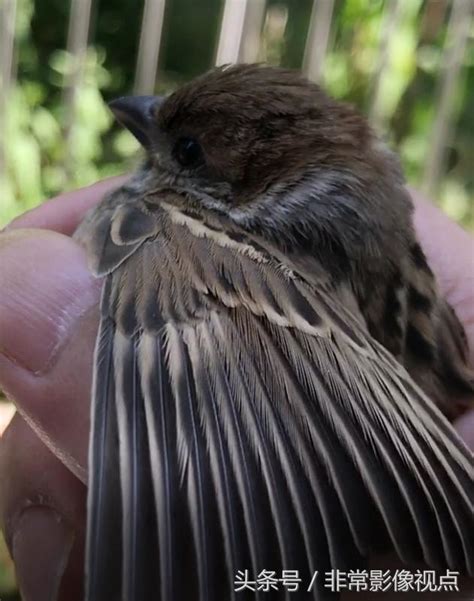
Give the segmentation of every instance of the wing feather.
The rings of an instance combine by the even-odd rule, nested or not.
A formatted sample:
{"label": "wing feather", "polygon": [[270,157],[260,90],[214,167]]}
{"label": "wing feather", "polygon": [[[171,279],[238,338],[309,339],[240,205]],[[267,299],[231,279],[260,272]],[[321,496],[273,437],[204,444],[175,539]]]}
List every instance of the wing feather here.
{"label": "wing feather", "polygon": [[[200,327],[199,332],[202,348],[202,362],[209,378],[220,418],[220,427],[228,448],[229,470],[233,475],[243,518],[244,527],[239,534],[245,536],[242,541],[242,546],[247,545],[249,550],[250,562],[248,566],[256,574],[266,565],[271,565],[275,559],[274,546],[274,537],[270,515],[269,501],[262,480],[259,476],[258,466],[255,455],[250,452],[250,447],[240,415],[239,400],[230,380],[226,369],[217,352],[216,343],[211,331],[206,327]],[[265,598],[262,594],[257,593],[256,599]],[[243,564],[237,569],[242,569],[247,564]],[[236,565],[232,566],[235,574]]]}
{"label": "wing feather", "polygon": [[[226,558],[226,566],[228,583],[233,581],[235,566],[251,565],[246,537],[241,535],[239,531],[245,527],[243,522],[235,477],[232,468],[229,449],[225,439],[215,391],[212,386],[209,370],[209,364],[202,360],[202,354],[204,346],[198,332],[188,331],[186,338],[193,370],[193,374],[199,400],[200,419],[204,425],[208,449],[210,466],[217,497],[218,512],[220,517]],[[236,593],[232,588],[229,592],[229,600],[236,599]]]}
{"label": "wing feather", "polygon": [[114,365],[116,385],[116,401],[119,438],[120,472],[123,513],[122,520],[123,553],[122,566],[122,595],[127,599],[151,599],[158,584],[153,560],[157,556],[156,517],[153,495],[146,415],[140,381],[138,349],[138,340],[136,336],[131,337],[119,330],[115,332],[114,345]]}
{"label": "wing feather", "polygon": [[[292,561],[298,565],[302,571],[308,572],[307,562],[315,555],[314,539],[309,540],[306,535],[308,531],[312,531],[312,513],[306,513],[309,488],[302,470],[298,477],[295,473],[295,459],[280,417],[273,407],[273,402],[269,397],[266,384],[256,371],[244,348],[239,361],[229,343],[229,337],[223,335],[215,336],[215,344],[220,360],[229,374],[234,390],[238,391],[240,418],[243,422],[249,442],[257,458],[266,487],[277,535],[280,557],[282,566],[291,565]],[[299,544],[301,536],[311,553],[305,556],[300,552],[305,548]],[[214,315],[216,328],[221,322]]]}
{"label": "wing feather", "polygon": [[[151,213],[138,208],[119,210],[112,206],[118,223],[111,229],[100,222],[101,245],[91,245],[108,266],[96,362],[88,534],[88,601],[98,601],[102,590],[120,590],[122,600],[153,597],[152,590],[160,590],[163,601],[197,598],[202,601],[236,598],[232,580],[238,570],[250,568],[255,576],[267,567],[276,570],[298,568],[302,574],[360,567],[371,553],[394,550],[406,563],[423,560],[433,567],[474,571],[472,456],[443,417],[392,355],[371,338],[347,286],[331,287],[327,281],[319,282],[271,249],[215,230],[210,235],[200,223],[189,229],[173,208]],[[104,521],[109,507],[123,526],[121,535],[116,534],[118,553],[104,559],[108,529]],[[143,240],[132,221],[138,210],[150,237]],[[113,478],[103,478],[107,467],[119,468],[121,488]],[[308,598],[282,589],[274,598]],[[316,600],[327,598],[320,582],[312,594]],[[258,590],[249,597],[262,600],[270,596]],[[119,436],[120,458],[113,455]],[[115,570],[121,573],[122,583],[117,587]],[[103,566],[107,579],[92,564]],[[123,250],[107,251],[109,243]]]}
{"label": "wing feather", "polygon": [[206,445],[198,412],[198,401],[189,353],[181,335],[173,326],[166,326],[166,337],[167,363],[171,378],[171,384],[176,404],[178,468],[180,473],[180,479],[186,492],[191,525],[195,549],[195,556],[198,573],[199,592],[197,597],[201,601],[210,601],[216,598],[216,591],[212,586],[210,581],[212,576],[210,564],[216,556],[216,537],[210,535],[213,531],[211,514],[213,507],[213,492],[206,450]]}
{"label": "wing feather", "polygon": [[121,532],[117,525],[122,521],[122,510],[120,500],[120,484],[118,476],[118,436],[114,394],[113,350],[114,324],[110,319],[102,318],[96,346],[96,360],[94,374],[93,393],[96,400],[92,407],[89,458],[88,525],[86,556],[86,596],[89,601],[100,601],[105,598],[116,599],[120,593],[120,580],[108,578],[110,573],[120,573],[121,563]]}
{"label": "wing feather", "polygon": [[162,334],[143,334],[139,350],[139,363],[141,367],[141,384],[143,393],[150,451],[151,475],[153,486],[157,520],[157,532],[161,599],[176,599],[180,588],[178,569],[180,536],[178,475],[176,455],[174,445],[176,438],[176,430],[175,407],[165,360],[165,354],[161,338]]}

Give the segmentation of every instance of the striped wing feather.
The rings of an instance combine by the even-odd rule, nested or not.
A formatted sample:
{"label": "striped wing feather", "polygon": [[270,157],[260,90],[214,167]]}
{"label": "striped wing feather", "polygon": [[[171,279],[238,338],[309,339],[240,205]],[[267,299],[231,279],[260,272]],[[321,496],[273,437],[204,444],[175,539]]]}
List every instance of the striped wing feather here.
{"label": "striped wing feather", "polygon": [[[158,597],[151,592],[158,589],[162,600],[196,599],[200,601],[246,598],[233,592],[236,571],[248,569],[255,575],[264,570],[298,569],[306,579],[315,571],[360,568],[370,553],[394,550],[406,563],[424,561],[434,568],[450,567],[473,573],[473,458],[444,418],[391,355],[369,336],[345,290],[309,281],[290,264],[285,264],[268,248],[252,246],[252,239],[233,243],[222,234],[194,228],[165,208],[141,212],[143,240],[127,224],[127,211],[118,213],[119,226],[95,228],[105,239],[94,241],[98,273],[108,273],[104,287],[101,330],[97,344],[89,502],[88,549],[88,601],[106,598],[137,599]],[[307,598],[307,592],[291,593],[251,593],[250,598]],[[314,588],[313,599],[324,599],[330,594],[319,585]],[[110,515],[123,525],[119,534],[110,527]]]}

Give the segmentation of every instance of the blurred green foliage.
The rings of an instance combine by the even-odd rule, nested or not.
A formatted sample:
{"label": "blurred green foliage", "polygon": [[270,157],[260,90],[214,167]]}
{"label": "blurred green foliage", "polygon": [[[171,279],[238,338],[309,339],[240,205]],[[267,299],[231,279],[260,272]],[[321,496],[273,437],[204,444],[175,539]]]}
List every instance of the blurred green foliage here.
{"label": "blurred green foliage", "polygon": [[4,540],[0,531],[0,599],[3,601],[17,601],[18,597],[16,595],[16,587],[13,573],[13,565],[8,553]]}
{"label": "blurred green foliage", "polygon": [[[104,102],[132,90],[144,0],[104,0],[94,4],[90,40],[82,84],[77,94],[74,115],[69,114],[65,86],[74,64],[65,49],[70,5],[62,0],[18,0],[16,34],[16,80],[8,100],[6,141],[7,177],[3,183],[0,204],[0,225],[49,196],[125,170],[138,150],[135,141],[113,122]],[[382,131],[401,156],[408,180],[415,185],[419,184],[429,144],[449,9],[440,18],[429,0],[411,0],[402,3],[400,22],[389,42],[389,59],[383,74],[376,109]],[[372,77],[378,54],[385,4],[383,0],[336,0],[329,52],[323,74],[325,87],[336,97],[352,102],[368,113],[372,90]],[[169,0],[166,5],[157,88],[165,92],[212,66],[223,6],[222,0]],[[443,176],[436,199],[449,214],[469,227],[474,227],[474,144],[474,49],[471,43],[466,54],[460,80],[455,93],[455,129],[448,143],[446,172]],[[285,20],[279,39],[263,39],[262,59],[296,68],[301,67],[313,0],[268,0],[267,9],[279,9]]]}

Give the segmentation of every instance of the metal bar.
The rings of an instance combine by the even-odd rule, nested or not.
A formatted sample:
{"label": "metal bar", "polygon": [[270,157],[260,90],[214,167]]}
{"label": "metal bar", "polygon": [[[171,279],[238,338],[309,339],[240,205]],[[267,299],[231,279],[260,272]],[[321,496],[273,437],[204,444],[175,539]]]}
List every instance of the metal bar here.
{"label": "metal bar", "polygon": [[6,131],[7,103],[13,79],[14,44],[16,13],[16,0],[4,0],[0,5],[0,192],[3,197],[3,189],[6,167]]}
{"label": "metal bar", "polygon": [[225,2],[215,63],[219,65],[238,62],[239,58],[239,53],[243,36],[245,19],[248,0],[226,0]]}
{"label": "metal bar", "polygon": [[453,125],[456,88],[459,78],[464,54],[471,25],[473,10],[472,0],[454,0],[447,33],[444,55],[444,65],[440,83],[438,99],[435,117],[423,175],[422,189],[429,195],[436,195],[436,190],[446,158],[446,147],[449,142]]}
{"label": "metal bar", "polygon": [[382,117],[380,113],[380,93],[383,74],[388,64],[390,44],[397,26],[398,26],[402,12],[401,10],[401,4],[399,0],[388,0],[388,4],[381,29],[377,61],[372,80],[370,96],[371,96],[369,112],[369,117],[374,125],[380,125]]}
{"label": "metal bar", "polygon": [[261,42],[261,37],[265,14],[266,0],[250,0],[247,5],[247,8],[244,20],[243,29],[238,58],[239,62],[248,63],[256,62],[259,57]]}
{"label": "metal bar", "polygon": [[316,82],[320,80],[322,69],[327,51],[333,13],[334,4],[334,0],[314,0],[305,50],[303,62],[303,71],[309,79]]}
{"label": "metal bar", "polygon": [[134,88],[135,93],[140,94],[152,94],[154,91],[156,79],[161,38],[163,26],[165,4],[165,0],[145,0],[136,70]]}
{"label": "metal bar", "polygon": [[66,78],[65,89],[63,99],[66,110],[65,126],[66,152],[65,164],[66,168],[66,172],[70,174],[73,161],[73,143],[72,139],[76,112],[77,95],[83,80],[90,22],[92,0],[72,0],[68,29],[67,50],[71,63],[71,69]]}
{"label": "metal bar", "polygon": [[3,96],[9,90],[13,75],[14,38],[15,30],[16,8],[16,0],[3,0],[0,6],[0,80],[1,86],[0,90]]}

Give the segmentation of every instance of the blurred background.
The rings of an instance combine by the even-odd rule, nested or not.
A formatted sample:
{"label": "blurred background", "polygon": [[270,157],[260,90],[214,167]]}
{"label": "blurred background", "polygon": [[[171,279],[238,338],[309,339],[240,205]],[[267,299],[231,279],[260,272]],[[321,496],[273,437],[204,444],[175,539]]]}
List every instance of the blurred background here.
{"label": "blurred background", "polygon": [[[0,0],[0,226],[52,195],[133,168],[140,150],[132,136],[114,123],[105,103],[117,96],[132,93],[168,92],[215,64],[261,61],[301,69],[336,97],[356,104],[400,155],[409,183],[423,190],[453,218],[474,232],[474,0]],[[18,599],[6,550],[0,541],[0,600]],[[10,417],[12,408],[0,401],[0,433]]]}

